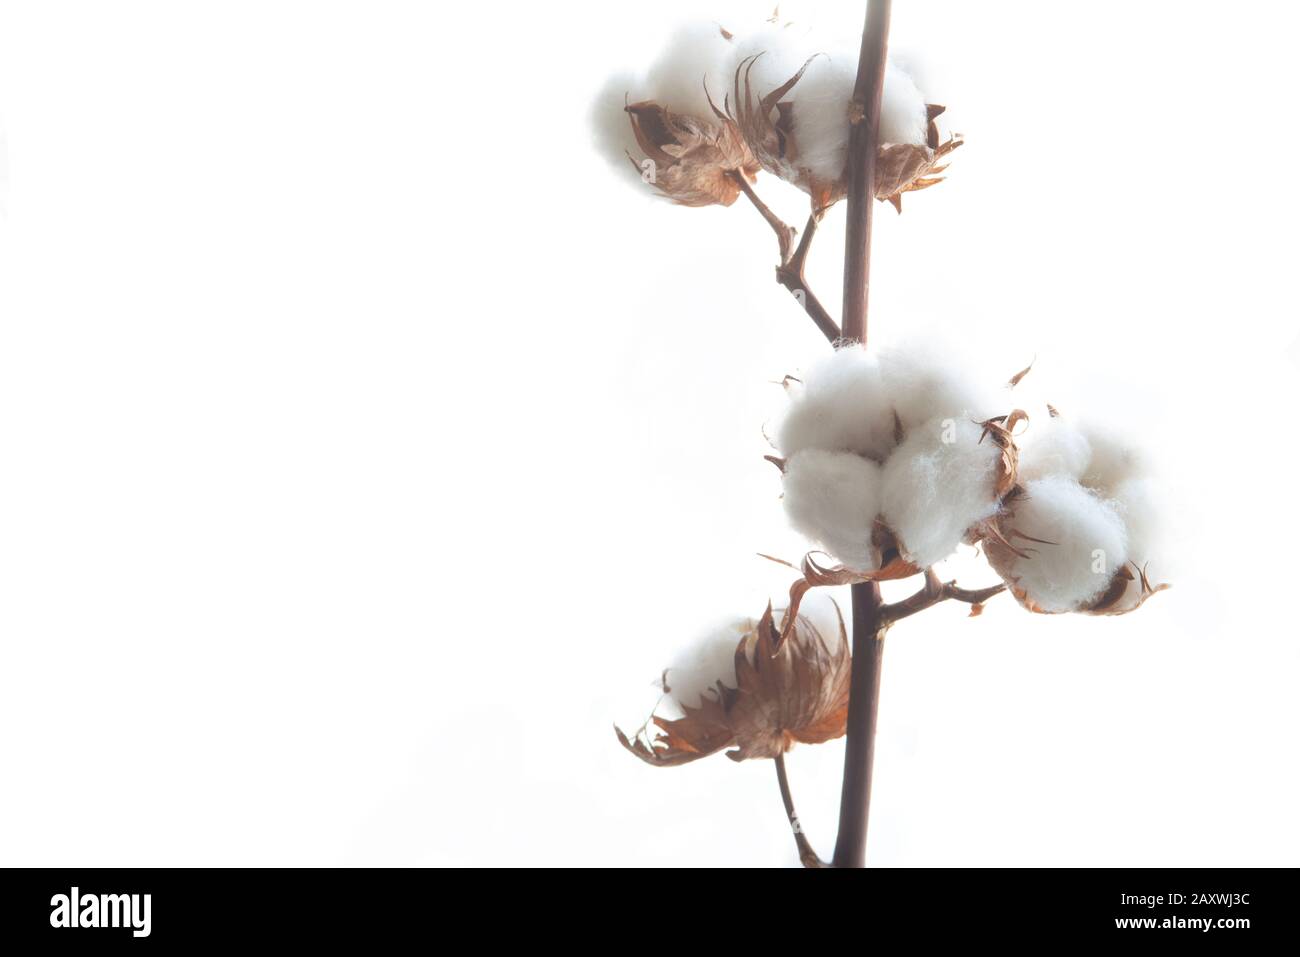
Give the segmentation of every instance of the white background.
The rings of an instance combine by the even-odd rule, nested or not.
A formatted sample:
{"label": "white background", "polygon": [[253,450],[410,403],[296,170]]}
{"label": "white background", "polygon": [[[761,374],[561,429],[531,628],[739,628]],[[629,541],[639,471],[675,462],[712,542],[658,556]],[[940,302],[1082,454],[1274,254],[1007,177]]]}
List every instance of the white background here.
{"label": "white background", "polygon": [[[783,519],[760,428],[781,402],[773,382],[827,348],[772,277],[776,244],[749,208],[683,210],[635,193],[590,149],[587,103],[607,74],[646,63],[676,18],[700,14],[699,4],[167,3],[0,3],[0,124],[8,155],[0,232],[0,863],[9,865],[330,864],[793,864],[794,856],[769,764],[715,758],[678,770],[649,769],[618,749],[610,723],[636,727],[655,698],[650,684],[677,649],[722,615],[755,613],[790,577],[753,553],[801,554]],[[1115,620],[1030,616],[1000,597],[975,621],[948,606],[894,628],[887,645],[869,859],[876,865],[1296,865],[1300,860],[1295,574],[1298,320],[1294,292],[1296,188],[1292,11],[1271,3],[900,3],[893,36],[937,65],[953,126],[968,137],[945,184],[878,212],[872,290],[872,341],[922,334],[991,349],[999,376],[1039,359],[1031,379],[1061,406],[1112,412],[1163,460],[1184,541],[1177,585],[1136,614]],[[813,843],[830,853],[843,747],[838,742],[790,755],[795,795]],[[837,209],[814,250],[813,284],[837,308],[843,220]],[[761,190],[792,223],[803,220],[803,196],[763,178]],[[969,556],[946,571],[974,587],[993,577]],[[854,31],[858,4],[835,4]]]}

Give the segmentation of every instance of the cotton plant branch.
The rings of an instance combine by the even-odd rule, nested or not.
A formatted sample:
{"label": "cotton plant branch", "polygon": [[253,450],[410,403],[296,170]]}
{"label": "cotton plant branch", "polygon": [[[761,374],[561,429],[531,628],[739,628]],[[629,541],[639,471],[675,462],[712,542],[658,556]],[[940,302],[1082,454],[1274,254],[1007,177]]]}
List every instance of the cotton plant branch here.
{"label": "cotton plant branch", "polygon": [[774,759],[780,792],[799,855],[800,860],[804,867],[811,869],[823,868],[829,866],[818,855],[804,833],[795,810],[791,793],[783,754],[778,754]]}
{"label": "cotton plant branch", "polygon": [[789,290],[830,343],[835,344],[841,337],[840,328],[808,286],[805,276],[805,266],[813,238],[820,220],[820,214],[815,212],[809,216],[808,222],[797,246],[792,251],[791,246],[796,230],[780,219],[760,197],[742,174],[737,172],[730,174],[739,189],[774,231],[778,241],[780,261],[776,269],[777,282]]}
{"label": "cotton plant branch", "polygon": [[904,600],[884,606],[880,614],[882,623],[887,626],[947,600],[954,600],[972,605],[972,615],[977,615],[986,601],[1007,590],[1005,583],[974,590],[958,587],[955,582],[942,583],[932,568],[925,571],[925,583],[921,589]]}

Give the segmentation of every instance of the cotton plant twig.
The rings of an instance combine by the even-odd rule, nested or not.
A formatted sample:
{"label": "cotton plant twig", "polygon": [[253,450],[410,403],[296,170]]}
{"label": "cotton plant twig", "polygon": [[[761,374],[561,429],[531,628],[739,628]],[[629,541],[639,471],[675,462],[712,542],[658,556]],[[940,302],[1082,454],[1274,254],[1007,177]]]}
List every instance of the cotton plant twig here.
{"label": "cotton plant twig", "polygon": [[731,177],[746,197],[774,231],[778,241],[780,261],[776,269],[777,282],[789,290],[825,337],[834,345],[841,337],[840,328],[808,286],[805,276],[805,263],[820,218],[817,213],[812,214],[796,248],[790,249],[796,230],[788,225],[768,207],[741,173],[732,171]]}
{"label": "cotton plant twig", "polygon": [[815,211],[809,217],[799,243],[792,256],[777,267],[777,281],[792,293],[827,339],[834,345],[841,337],[841,330],[808,285],[805,276],[805,265],[812,241],[820,221],[819,215]]}
{"label": "cotton plant twig", "polygon": [[804,867],[812,869],[823,868],[828,866],[818,855],[811,845],[803,831],[794,807],[785,765],[784,755],[778,754],[774,759],[779,786],[783,802],[796,844],[800,860]]}
{"label": "cotton plant twig", "polygon": [[957,587],[955,582],[942,583],[932,568],[925,571],[925,583],[921,589],[904,600],[884,606],[879,613],[883,624],[889,625],[947,600],[955,600],[969,604],[976,608],[981,608],[984,602],[1007,590],[1005,584],[974,590]]}

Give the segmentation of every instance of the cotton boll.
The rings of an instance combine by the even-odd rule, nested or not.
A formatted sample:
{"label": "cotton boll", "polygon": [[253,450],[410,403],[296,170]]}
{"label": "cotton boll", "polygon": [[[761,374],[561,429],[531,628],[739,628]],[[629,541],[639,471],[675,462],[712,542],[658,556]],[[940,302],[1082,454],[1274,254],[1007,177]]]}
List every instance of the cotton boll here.
{"label": "cotton boll", "polygon": [[[1016,502],[1009,525],[1021,534],[1015,542],[1029,557],[1013,557],[1008,572],[1009,578],[1025,592],[1025,597],[1046,612],[1075,611],[1099,598],[1128,559],[1127,539],[1124,520],[1116,506],[1067,476],[1052,476],[1026,483],[1023,496]],[[1028,541],[1024,536],[1052,544]]]}
{"label": "cotton boll", "polygon": [[968,529],[995,514],[1000,506],[994,493],[1002,451],[990,440],[981,441],[983,429],[965,418],[936,418],[910,431],[902,444],[892,454],[883,468],[882,517],[898,538],[903,556],[918,566],[927,567],[949,556],[957,549]]}
{"label": "cotton boll", "polygon": [[894,426],[893,413],[875,357],[859,346],[848,345],[816,363],[801,375],[802,384],[794,384],[789,409],[777,428],[775,443],[780,452],[788,457],[802,450],[813,448],[854,452],[882,462],[894,445]]}
{"label": "cotton boll", "polygon": [[756,627],[756,622],[749,618],[737,618],[722,624],[682,651],[666,671],[665,681],[670,698],[679,706],[698,707],[706,693],[711,700],[719,680],[728,687],[736,688],[735,652],[741,640]]}
{"label": "cotton boll", "polygon": [[872,545],[872,532],[881,503],[881,468],[876,463],[853,453],[808,449],[793,455],[785,464],[783,484],[783,506],[793,528],[820,546],[841,563],[856,570],[870,570],[878,567],[876,552]]}
{"label": "cotton boll", "polygon": [[1087,436],[1069,420],[1044,414],[1031,417],[1026,431],[1016,440],[1019,448],[1019,460],[1018,475],[1021,481],[1029,481],[1054,475],[1066,476],[1077,481],[1082,478],[1091,460],[1092,452]]}
{"label": "cotton boll", "polygon": [[990,417],[1008,412],[1013,406],[1013,399],[1004,389],[981,382],[972,371],[978,364],[971,361],[969,352],[965,348],[932,340],[920,340],[884,350],[880,356],[880,371],[885,388],[906,432],[936,417],[962,418],[983,421]]}

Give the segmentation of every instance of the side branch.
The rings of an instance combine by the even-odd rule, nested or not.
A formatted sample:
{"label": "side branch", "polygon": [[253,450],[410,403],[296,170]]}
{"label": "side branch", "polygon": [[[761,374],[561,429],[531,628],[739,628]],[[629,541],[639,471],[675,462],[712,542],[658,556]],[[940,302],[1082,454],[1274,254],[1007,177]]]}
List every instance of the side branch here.
{"label": "side branch", "polygon": [[776,269],[777,282],[789,290],[830,343],[835,344],[841,337],[839,327],[806,283],[804,272],[805,263],[818,222],[816,214],[812,215],[796,249],[792,253],[791,244],[796,231],[777,216],[759,197],[742,173],[732,171],[730,176],[750,202],[774,231],[779,245],[780,263]]}
{"label": "side branch", "polygon": [[834,345],[841,337],[841,330],[808,285],[805,276],[805,265],[812,240],[819,224],[819,216],[814,212],[809,217],[798,246],[791,258],[776,268],[777,281],[787,289],[803,307],[826,338]]}
{"label": "side branch", "polygon": [[1005,591],[1007,586],[1003,584],[976,590],[960,588],[955,582],[941,583],[933,570],[926,570],[925,584],[918,592],[901,601],[884,606],[881,610],[881,619],[886,624],[891,624],[947,600],[953,599],[979,607],[987,600]]}
{"label": "side branch", "polygon": [[807,868],[813,869],[827,867],[826,863],[821,860],[804,834],[795,810],[785,767],[784,755],[778,754],[774,760],[780,790],[787,817],[791,826],[801,863]]}

